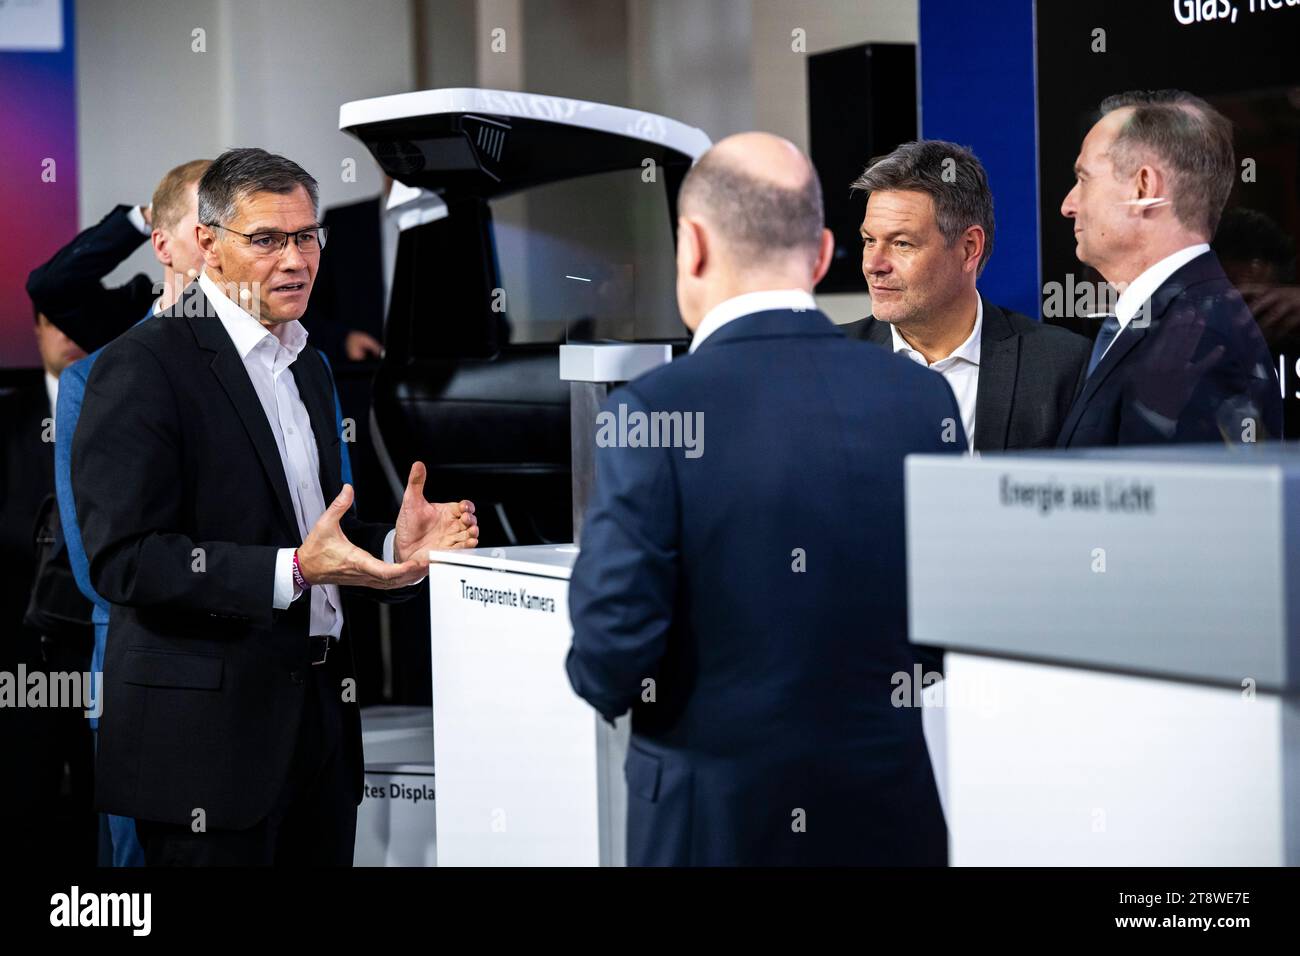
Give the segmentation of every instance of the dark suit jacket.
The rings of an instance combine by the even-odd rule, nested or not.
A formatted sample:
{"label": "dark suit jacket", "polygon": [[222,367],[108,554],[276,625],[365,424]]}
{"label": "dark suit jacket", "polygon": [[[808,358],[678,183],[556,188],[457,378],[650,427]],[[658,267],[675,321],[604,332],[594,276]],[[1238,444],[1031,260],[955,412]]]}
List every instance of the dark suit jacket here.
{"label": "dark suit jacket", "polygon": [[311,335],[312,343],[337,365],[347,361],[343,348],[347,333],[354,330],[366,332],[382,343],[384,336],[384,289],[381,238],[381,199],[375,198],[332,208],[326,211],[323,221],[329,232],[307,311],[302,320]]}
{"label": "dark suit jacket", "polygon": [[1200,442],[1242,442],[1246,419],[1254,420],[1254,440],[1282,437],[1282,406],[1278,381],[1266,343],[1245,302],[1227,278],[1214,252],[1206,252],[1182,266],[1150,298],[1149,321],[1142,311],[1117,335],[1102,361],[1086,381],[1063,426],[1058,442],[1061,447],[1075,447]]}
{"label": "dark suit jacket", "polygon": [[[1002,309],[983,297],[983,318],[977,391],[974,448],[980,451],[999,451],[1053,446],[1072,401],[1086,373],[1091,344],[1080,335]],[[870,317],[841,327],[846,334],[892,350],[892,337],[889,324]]]}
{"label": "dark suit jacket", "polygon": [[143,273],[135,275],[126,285],[105,289],[101,280],[147,240],[126,217],[131,206],[119,205],[97,224],[85,230],[29,275],[27,291],[35,306],[87,353],[97,350],[125,331],[147,314],[156,297],[152,280]]}
{"label": "dark suit jacket", "polygon": [[[196,283],[172,309],[129,330],[102,351],[88,379],[83,410],[73,441],[73,490],[93,587],[112,605],[105,659],[104,709],[100,722],[96,786],[100,810],[153,821],[188,823],[195,808],[205,809],[209,828],[246,828],[263,819],[287,779],[303,706],[308,652],[309,601],[299,599],[283,611],[272,610],[276,550],[301,544],[280,456],[264,412],[234,345]],[[341,459],[330,375],[318,352],[308,346],[290,368],[310,418],[319,454],[321,487],[327,503],[341,491]],[[355,800],[360,800],[362,777],[358,708],[344,702],[342,723]],[[388,526],[363,523],[349,513],[341,524],[350,541],[380,557]],[[333,650],[351,675],[351,647],[346,638]]]}
{"label": "dark suit jacket", "polygon": [[682,448],[598,447],[596,484],[571,582],[569,607],[575,634],[566,665],[573,688],[609,719],[632,708],[632,737],[626,763],[628,862],[632,864],[944,864],[947,834],[916,708],[891,706],[892,674],[910,674],[917,658],[907,639],[902,460],[911,452],[960,452],[966,442],[944,443],[942,421],[958,412],[945,380],[903,359],[845,338],[821,312],[768,311],[739,318],[713,333],[696,352],[613,392],[605,408],[700,414],[705,425],[703,453],[692,460]]}

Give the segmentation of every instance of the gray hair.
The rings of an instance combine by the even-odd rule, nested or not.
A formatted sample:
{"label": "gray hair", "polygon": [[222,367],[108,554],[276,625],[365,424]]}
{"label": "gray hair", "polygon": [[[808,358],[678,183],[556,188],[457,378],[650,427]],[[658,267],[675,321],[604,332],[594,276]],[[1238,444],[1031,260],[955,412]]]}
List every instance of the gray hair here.
{"label": "gray hair", "polygon": [[820,248],[824,219],[820,182],[810,163],[806,180],[798,189],[787,188],[749,174],[725,159],[708,152],[687,173],[679,192],[678,209],[687,213],[695,209],[706,210],[742,266],[769,264],[784,255],[801,252],[815,260]]}
{"label": "gray hair", "polygon": [[971,225],[980,225],[985,235],[985,242],[977,273],[981,274],[993,250],[995,222],[992,196],[984,167],[970,149],[951,142],[939,140],[924,140],[905,143],[886,156],[875,159],[851,185],[852,191],[915,191],[931,196],[938,228],[948,247],[952,246]]}
{"label": "gray hair", "polygon": [[1132,91],[1107,97],[1099,106],[1102,117],[1118,109],[1133,108],[1117,134],[1108,154],[1118,176],[1132,175],[1145,156],[1153,155],[1168,166],[1171,183],[1170,196],[1175,216],[1187,228],[1205,232],[1208,239],[1214,235],[1235,179],[1236,171],[1231,122],[1202,99],[1182,90]]}
{"label": "gray hair", "polygon": [[284,195],[301,186],[306,189],[315,212],[319,211],[317,181],[293,161],[259,148],[235,148],[223,152],[208,168],[199,181],[198,196],[198,222],[207,225],[223,225],[234,218],[238,201],[258,192],[269,192]]}

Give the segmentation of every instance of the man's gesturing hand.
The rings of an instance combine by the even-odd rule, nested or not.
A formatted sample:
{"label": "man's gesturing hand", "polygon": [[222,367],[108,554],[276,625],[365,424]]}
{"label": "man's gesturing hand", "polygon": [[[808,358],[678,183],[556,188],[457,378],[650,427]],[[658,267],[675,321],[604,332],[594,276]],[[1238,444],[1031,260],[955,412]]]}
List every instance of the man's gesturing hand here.
{"label": "man's gesturing hand", "polygon": [[341,530],[339,522],[353,502],[353,489],[346,483],[337,498],[329,505],[298,550],[299,567],[308,584],[328,584],[385,589],[405,587],[422,579],[427,572],[428,559],[415,553],[410,560],[392,564],[375,557],[349,541]]}
{"label": "man's gesturing hand", "polygon": [[394,558],[400,561],[409,556],[424,555],[429,551],[476,547],[479,531],[473,503],[467,500],[447,503],[430,503],[424,497],[426,470],[422,462],[417,461],[412,466],[397,519],[394,543]]}

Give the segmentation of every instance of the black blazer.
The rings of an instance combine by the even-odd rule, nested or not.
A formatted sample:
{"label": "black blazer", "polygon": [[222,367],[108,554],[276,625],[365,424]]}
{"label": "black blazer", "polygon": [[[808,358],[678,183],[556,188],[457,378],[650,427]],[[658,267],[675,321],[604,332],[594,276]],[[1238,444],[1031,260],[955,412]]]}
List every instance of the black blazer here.
{"label": "black blazer", "polygon": [[384,327],[384,291],[381,236],[381,199],[375,198],[332,208],[326,211],[323,221],[329,232],[307,311],[302,320],[311,335],[312,342],[336,365],[348,362],[342,348],[349,331],[364,331],[382,342]]}
{"label": "black blazer", "polygon": [[[999,451],[1053,446],[1072,400],[1083,382],[1091,349],[1088,341],[1079,335],[1000,308],[982,295],[983,308],[974,446],[977,451]],[[859,338],[892,350],[892,337],[889,324],[870,317],[840,327],[851,337]]]}
{"label": "black blazer", "polygon": [[[196,283],[172,309],[129,330],[103,350],[88,379],[83,411],[73,441],[73,488],[92,584],[112,605],[104,668],[104,697],[96,776],[97,804],[103,811],[155,821],[187,824],[195,807],[205,809],[209,828],[247,828],[265,817],[289,773],[304,696],[308,651],[309,601],[300,599],[281,612],[272,609],[276,549],[301,544],[280,456],[260,402],[232,342]],[[341,464],[330,374],[317,351],[308,346],[290,368],[310,418],[319,454],[321,487],[327,503],[341,491]],[[355,800],[361,799],[362,772],[358,705],[343,703],[343,729]],[[379,557],[389,525],[363,523],[350,513],[341,524],[350,541]],[[343,642],[330,651],[331,667],[339,656],[345,678],[353,673],[351,646]],[[391,599],[408,598],[414,589],[385,593]]]}
{"label": "black blazer", "polygon": [[105,288],[101,280],[147,240],[126,217],[131,206],[119,205],[98,223],[82,232],[44,264],[32,271],[27,282],[27,291],[36,308],[86,352],[92,352],[107,344],[146,315],[156,298],[152,280],[142,272],[117,288]]}
{"label": "black blazer", "polygon": [[1063,426],[1058,444],[1063,447],[1078,447],[1196,442],[1241,443],[1248,419],[1254,419],[1255,440],[1282,437],[1282,406],[1278,381],[1265,340],[1242,297],[1230,283],[1214,253],[1208,251],[1181,267],[1150,298],[1149,325],[1142,312],[1119,334],[1092,375],[1088,377]]}

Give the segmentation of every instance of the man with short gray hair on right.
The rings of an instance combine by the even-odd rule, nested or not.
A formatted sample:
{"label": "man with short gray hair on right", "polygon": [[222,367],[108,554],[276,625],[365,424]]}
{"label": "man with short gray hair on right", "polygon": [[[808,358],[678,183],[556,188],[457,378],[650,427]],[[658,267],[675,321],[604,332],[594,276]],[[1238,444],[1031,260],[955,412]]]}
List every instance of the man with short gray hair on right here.
{"label": "man with short gray hair on right", "polygon": [[846,334],[884,347],[942,375],[955,393],[969,446],[974,452],[1052,447],[1085,373],[1089,344],[1083,337],[998,306],[977,291],[977,279],[992,254],[994,238],[993,200],[984,168],[972,151],[950,141],[930,140],[906,143],[869,165],[851,187],[869,193],[862,228],[862,271],[870,289],[873,315],[844,327]]}
{"label": "man with short gray hair on right", "polygon": [[1130,92],[1109,97],[1100,104],[1100,118],[1085,138],[1075,165],[1076,182],[1062,203],[1061,214],[1073,220],[1078,260],[1097,269],[1120,293],[1114,311],[1102,324],[1089,361],[1088,377],[1063,426],[1058,445],[1072,447],[1196,442],[1247,443],[1282,436],[1282,406],[1277,377],[1264,339],[1246,303],[1230,283],[1210,245],[1236,176],[1231,123],[1202,99],[1180,90]]}

